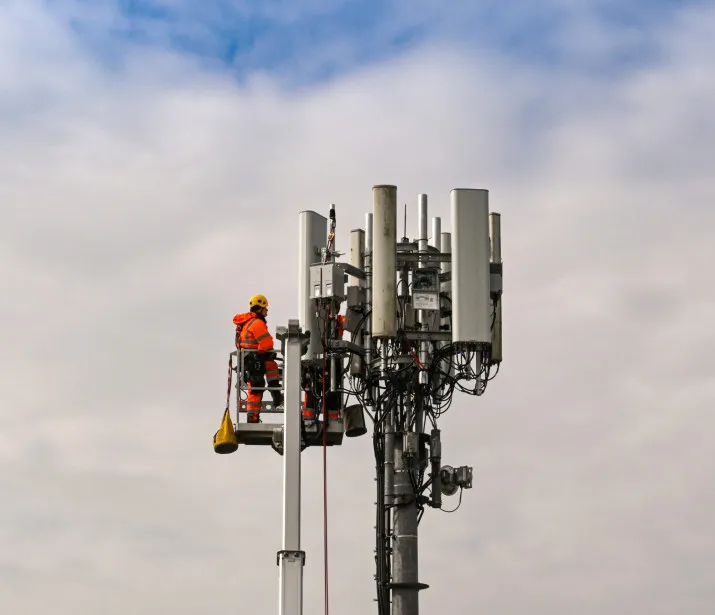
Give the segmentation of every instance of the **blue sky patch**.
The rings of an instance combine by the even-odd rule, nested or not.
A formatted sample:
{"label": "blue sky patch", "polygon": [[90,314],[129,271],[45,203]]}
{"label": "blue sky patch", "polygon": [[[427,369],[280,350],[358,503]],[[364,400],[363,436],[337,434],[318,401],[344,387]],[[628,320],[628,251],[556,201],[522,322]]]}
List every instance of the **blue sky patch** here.
{"label": "blue sky patch", "polygon": [[562,2],[515,0],[506,3],[493,0],[468,0],[460,2],[353,0],[322,2],[307,0],[301,4],[276,1],[200,0],[117,0],[103,4],[102,12],[87,0],[77,0],[71,22],[75,33],[96,57],[111,64],[120,62],[125,49],[141,46],[169,49],[234,72],[238,80],[259,71],[273,73],[288,84],[303,85],[337,76],[349,70],[397,55],[426,42],[465,45],[521,58],[525,63],[601,71],[617,71],[651,59],[657,51],[649,33],[672,17],[673,12],[696,2],[667,0],[636,0],[626,4],[612,0],[587,0],[569,5]]}

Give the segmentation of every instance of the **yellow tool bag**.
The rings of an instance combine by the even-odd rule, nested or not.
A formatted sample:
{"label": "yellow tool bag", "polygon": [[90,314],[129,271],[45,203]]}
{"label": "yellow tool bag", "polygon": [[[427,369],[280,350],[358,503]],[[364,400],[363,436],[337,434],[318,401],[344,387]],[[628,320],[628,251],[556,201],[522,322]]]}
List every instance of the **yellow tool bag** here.
{"label": "yellow tool bag", "polygon": [[236,451],[238,447],[238,441],[230,415],[229,408],[226,408],[224,414],[220,427],[214,436],[213,441],[214,451],[219,454],[228,454]]}

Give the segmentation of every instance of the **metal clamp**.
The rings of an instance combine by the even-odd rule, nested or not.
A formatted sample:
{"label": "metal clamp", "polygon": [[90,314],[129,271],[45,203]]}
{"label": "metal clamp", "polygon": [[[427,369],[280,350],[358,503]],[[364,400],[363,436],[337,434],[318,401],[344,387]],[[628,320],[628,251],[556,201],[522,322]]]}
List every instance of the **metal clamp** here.
{"label": "metal clamp", "polygon": [[277,565],[280,565],[280,559],[287,559],[291,561],[295,561],[299,558],[303,567],[305,564],[306,555],[304,551],[286,550],[281,550],[277,552],[277,557],[276,561]]}
{"label": "metal clamp", "polygon": [[419,591],[428,589],[429,585],[424,583],[418,582],[392,582],[387,584],[388,588],[395,590],[408,589],[406,590],[415,589]]}

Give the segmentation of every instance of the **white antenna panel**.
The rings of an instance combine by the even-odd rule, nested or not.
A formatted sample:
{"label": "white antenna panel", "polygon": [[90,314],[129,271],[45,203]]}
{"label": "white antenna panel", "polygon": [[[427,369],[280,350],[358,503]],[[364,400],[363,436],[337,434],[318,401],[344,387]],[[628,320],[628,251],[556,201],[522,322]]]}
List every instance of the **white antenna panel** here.
{"label": "white antenna panel", "polygon": [[490,251],[488,189],[453,189],[451,193],[452,241],[452,340],[455,343],[483,345],[491,345],[490,298]]}

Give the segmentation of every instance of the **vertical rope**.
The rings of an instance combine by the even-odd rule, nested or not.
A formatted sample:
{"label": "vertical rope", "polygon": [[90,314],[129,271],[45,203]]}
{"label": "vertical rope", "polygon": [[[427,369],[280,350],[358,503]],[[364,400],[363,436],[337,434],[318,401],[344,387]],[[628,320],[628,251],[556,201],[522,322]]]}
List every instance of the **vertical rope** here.
{"label": "vertical rope", "polygon": [[329,325],[329,313],[324,317],[323,338],[323,382],[322,401],[323,427],[323,507],[324,522],[323,524],[324,556],[324,611],[325,615],[329,615],[329,587],[328,564],[328,524],[327,487],[327,440],[328,418],[328,410],[326,402],[327,386],[327,329]]}
{"label": "vertical rope", "polygon": [[[228,365],[228,376],[227,393],[226,410],[230,410],[230,400],[232,380],[232,370],[233,372],[232,356],[233,355],[229,354]],[[238,423],[238,416],[237,421]]]}

